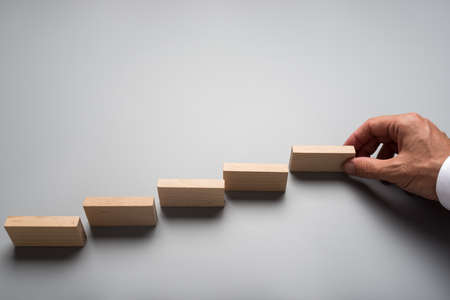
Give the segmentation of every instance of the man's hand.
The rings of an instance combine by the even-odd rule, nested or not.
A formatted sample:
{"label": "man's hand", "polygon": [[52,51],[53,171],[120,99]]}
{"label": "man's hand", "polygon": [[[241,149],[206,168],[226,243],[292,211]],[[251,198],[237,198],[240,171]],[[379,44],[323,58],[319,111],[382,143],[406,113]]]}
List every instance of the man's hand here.
{"label": "man's hand", "polygon": [[[344,164],[345,173],[362,177],[373,178],[390,182],[411,193],[433,200],[437,200],[436,189],[436,183],[440,167],[450,154],[450,140],[445,133],[441,131],[430,121],[415,113],[376,117],[368,120],[347,139],[344,145],[354,145],[357,156]],[[376,159],[369,156],[377,150],[379,144],[383,144]]]}

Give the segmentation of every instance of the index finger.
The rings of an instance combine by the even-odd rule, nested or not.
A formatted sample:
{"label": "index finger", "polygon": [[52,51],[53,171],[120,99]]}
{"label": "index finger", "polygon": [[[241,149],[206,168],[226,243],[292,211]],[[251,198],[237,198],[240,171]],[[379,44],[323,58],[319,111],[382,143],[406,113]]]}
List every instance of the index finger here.
{"label": "index finger", "polygon": [[381,143],[388,143],[397,142],[397,123],[400,115],[393,115],[389,116],[382,116],[371,118],[365,122],[354,132],[350,136],[343,145],[353,145],[356,151],[360,150],[362,147],[370,142],[377,141]]}

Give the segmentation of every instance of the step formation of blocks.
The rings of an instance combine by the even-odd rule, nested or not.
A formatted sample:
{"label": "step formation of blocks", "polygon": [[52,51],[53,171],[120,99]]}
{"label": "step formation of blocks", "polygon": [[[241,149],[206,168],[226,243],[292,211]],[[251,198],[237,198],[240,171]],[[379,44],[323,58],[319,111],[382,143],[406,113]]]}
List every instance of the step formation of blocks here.
{"label": "step formation of blocks", "polygon": [[86,235],[79,216],[11,216],[7,218],[4,226],[14,245],[15,246],[30,246],[53,247],[84,247],[86,240]]}
{"label": "step formation of blocks", "polygon": [[[160,207],[225,207],[225,191],[272,191],[285,192],[289,172],[343,172],[342,166],[345,161],[356,156],[354,146],[292,146],[289,164],[223,163],[223,179],[159,179],[157,185]],[[79,216],[9,216],[6,221],[4,227],[15,246],[73,247],[84,247],[86,240],[86,235],[81,220]],[[82,204],[90,226],[155,226],[157,222],[157,216],[154,197],[87,197]]]}
{"label": "step formation of blocks", "polygon": [[155,226],[157,222],[157,216],[154,197],[89,197],[84,200],[83,205],[84,210],[91,227],[102,226]]}
{"label": "step formation of blocks", "polygon": [[286,189],[288,174],[288,166],[285,164],[267,164],[245,163],[224,163],[223,170],[223,176],[225,183],[225,191],[285,191]]}
{"label": "step formation of blocks", "polygon": [[355,156],[355,150],[353,146],[292,146],[289,167],[290,172],[343,172],[343,163],[347,160]]}
{"label": "step formation of blocks", "polygon": [[161,207],[224,207],[225,203],[224,191],[225,189],[225,184],[223,179],[159,179],[157,185],[159,200]]}

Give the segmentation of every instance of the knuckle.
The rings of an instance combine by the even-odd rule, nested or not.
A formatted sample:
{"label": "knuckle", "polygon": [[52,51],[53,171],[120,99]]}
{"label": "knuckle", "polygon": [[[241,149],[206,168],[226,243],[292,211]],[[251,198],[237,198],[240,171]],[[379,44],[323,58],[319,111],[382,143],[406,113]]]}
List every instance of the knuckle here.
{"label": "knuckle", "polygon": [[409,166],[409,164],[399,160],[396,163],[391,165],[391,172],[393,179],[392,177],[393,182],[397,184],[401,187],[405,186],[409,180],[411,176],[411,170]]}
{"label": "knuckle", "polygon": [[397,174],[401,177],[407,177],[410,173],[410,172],[409,168],[407,164],[399,164],[397,167]]}
{"label": "knuckle", "polygon": [[424,130],[427,135],[428,136],[432,131],[433,126],[431,122],[427,120],[425,120],[423,125]]}
{"label": "knuckle", "polygon": [[422,119],[421,115],[416,112],[411,112],[407,114],[409,117],[416,119]]}
{"label": "knuckle", "polygon": [[400,120],[400,124],[405,126],[409,126],[422,123],[424,122],[424,120],[418,113],[412,112],[404,115],[403,116]]}
{"label": "knuckle", "polygon": [[374,117],[367,119],[365,123],[367,124],[369,128],[373,128],[373,126],[374,126],[376,122],[376,118]]}

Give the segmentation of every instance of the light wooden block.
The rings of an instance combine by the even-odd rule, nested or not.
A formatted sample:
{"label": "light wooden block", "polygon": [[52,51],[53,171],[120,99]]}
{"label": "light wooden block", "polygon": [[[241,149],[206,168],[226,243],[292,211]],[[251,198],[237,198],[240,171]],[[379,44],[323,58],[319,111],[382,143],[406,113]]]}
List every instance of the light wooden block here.
{"label": "light wooden block", "polygon": [[159,179],[157,185],[160,203],[161,207],[223,207],[225,203],[224,194],[224,180],[220,179]]}
{"label": "light wooden block", "polygon": [[86,236],[80,217],[76,216],[9,216],[5,222],[4,226],[14,245],[17,246],[31,246],[54,247],[81,247],[85,245],[86,240]]}
{"label": "light wooden block", "polygon": [[353,146],[292,146],[289,167],[290,171],[295,172],[342,172],[343,170],[342,166],[345,161],[355,156],[355,150]]}
{"label": "light wooden block", "polygon": [[223,170],[223,177],[225,181],[225,191],[285,191],[288,177],[288,168],[287,164],[267,164],[245,163],[224,163]]}
{"label": "light wooden block", "polygon": [[83,205],[86,215],[91,226],[152,226],[156,225],[157,219],[157,214],[153,197],[89,197],[84,200]]}

